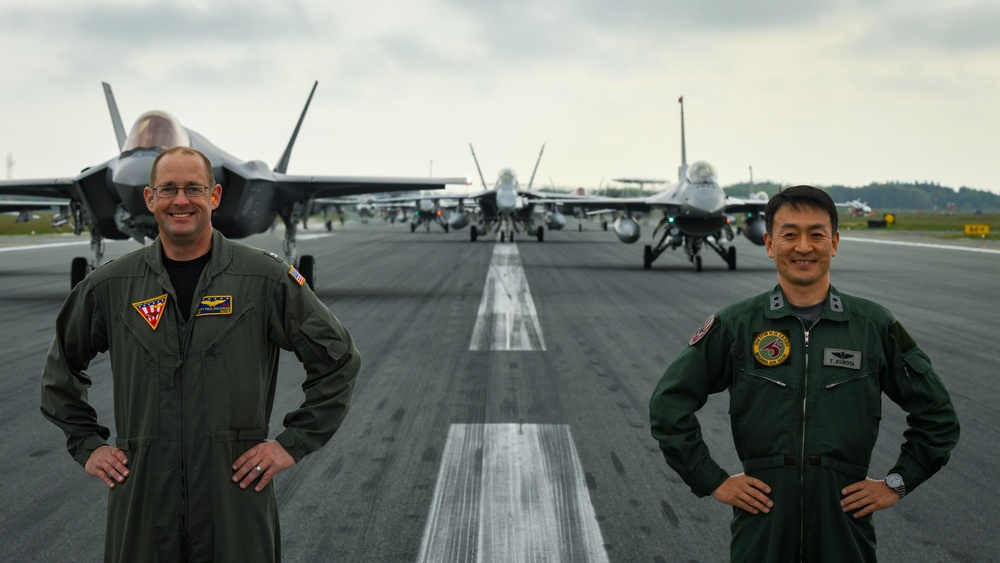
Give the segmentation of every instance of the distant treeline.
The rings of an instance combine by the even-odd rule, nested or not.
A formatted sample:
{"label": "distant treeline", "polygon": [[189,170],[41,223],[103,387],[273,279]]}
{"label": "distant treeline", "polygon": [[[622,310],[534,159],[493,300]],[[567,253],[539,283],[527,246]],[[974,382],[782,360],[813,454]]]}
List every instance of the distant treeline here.
{"label": "distant treeline", "polygon": [[[900,211],[932,211],[936,208],[940,211],[947,211],[951,205],[955,213],[994,213],[1000,211],[1000,194],[964,187],[956,189],[933,183],[918,183],[890,182],[888,183],[874,183],[858,188],[842,186],[818,186],[827,191],[836,202],[841,203],[858,200],[868,205],[877,212]],[[724,188],[727,194],[734,197],[747,197],[751,193],[765,192],[769,196],[774,194],[780,187],[776,184],[765,182],[751,185],[747,183],[735,184]]]}

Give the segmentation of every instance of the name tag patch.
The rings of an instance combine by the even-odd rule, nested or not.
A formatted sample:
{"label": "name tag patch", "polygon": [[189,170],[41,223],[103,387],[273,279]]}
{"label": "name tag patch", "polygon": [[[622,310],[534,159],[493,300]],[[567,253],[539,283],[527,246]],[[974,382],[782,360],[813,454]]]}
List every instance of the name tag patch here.
{"label": "name tag patch", "polygon": [[862,353],[858,351],[839,349],[825,348],[823,356],[823,366],[839,367],[857,370],[860,370],[862,365]]}
{"label": "name tag patch", "polygon": [[232,313],[232,296],[205,296],[201,298],[196,316],[217,315],[228,315]]}

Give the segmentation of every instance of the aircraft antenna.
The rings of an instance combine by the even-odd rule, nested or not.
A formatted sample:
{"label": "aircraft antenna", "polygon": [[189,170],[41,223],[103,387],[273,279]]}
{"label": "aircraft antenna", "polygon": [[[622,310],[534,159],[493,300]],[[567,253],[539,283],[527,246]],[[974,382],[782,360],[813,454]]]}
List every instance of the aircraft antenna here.
{"label": "aircraft antenna", "polygon": [[296,140],[305,116],[312,99],[319,80],[315,81],[296,126],[285,150],[274,169],[275,172],[286,173],[289,163],[291,151]]}
{"label": "aircraft antenna", "polygon": [[118,143],[119,151],[122,151],[127,137],[124,128],[117,105],[114,98],[111,87],[108,83],[102,82],[103,87]]}
{"label": "aircraft antenna", "polygon": [[539,154],[533,171],[528,184],[527,191],[531,191],[534,178],[542,156],[543,152],[544,152],[545,144],[543,143]]}
{"label": "aircraft antenna", "polygon": [[488,190],[489,188],[487,186],[479,165],[478,160],[474,151],[472,144],[470,142],[469,146],[477,168],[478,173],[480,177],[484,190]]}

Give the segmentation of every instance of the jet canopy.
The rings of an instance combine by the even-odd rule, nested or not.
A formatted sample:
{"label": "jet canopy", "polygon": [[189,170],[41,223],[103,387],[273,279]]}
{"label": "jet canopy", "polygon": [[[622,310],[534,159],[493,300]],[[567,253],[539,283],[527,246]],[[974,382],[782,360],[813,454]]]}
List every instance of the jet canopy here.
{"label": "jet canopy", "polygon": [[190,140],[187,132],[174,117],[163,111],[151,111],[141,115],[134,124],[124,144],[123,152],[138,148],[159,148],[167,149],[177,146],[190,146]]}
{"label": "jet canopy", "polygon": [[711,165],[703,161],[699,161],[694,163],[688,168],[687,175],[688,182],[699,184],[712,184],[716,183],[716,171]]}
{"label": "jet canopy", "polygon": [[506,168],[499,173],[497,181],[497,185],[517,185],[517,180],[516,175],[513,170]]}

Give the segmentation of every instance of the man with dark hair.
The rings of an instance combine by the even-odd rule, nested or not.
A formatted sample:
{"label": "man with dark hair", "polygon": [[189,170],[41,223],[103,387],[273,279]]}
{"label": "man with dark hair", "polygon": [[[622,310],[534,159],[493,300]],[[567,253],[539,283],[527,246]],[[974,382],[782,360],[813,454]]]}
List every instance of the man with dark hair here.
{"label": "man with dark hair", "polygon": [[[109,487],[105,549],[105,561],[280,561],[280,531],[272,478],[327,443],[346,417],[361,359],[347,330],[305,284],[304,277],[274,254],[228,240],[212,227],[211,214],[221,201],[222,187],[215,182],[211,165],[202,152],[178,146],[158,155],[144,196],[161,232],[151,245],[127,254],[96,269],[70,292],[57,318],[56,331],[42,374],[41,413],[65,432],[72,457]],[[285,430],[269,440],[269,423],[276,389],[279,349],[292,350],[305,368],[304,402],[284,417]],[[116,440],[109,446],[110,429],[100,424],[86,397],[91,378],[85,371],[94,357],[106,351],[111,356]]]}
{"label": "man with dark hair", "polygon": [[[959,438],[959,424],[948,393],[926,355],[889,311],[873,302],[838,292],[830,283],[829,266],[838,249],[837,210],[828,193],[810,186],[794,186],[780,191],[767,203],[765,245],[776,266],[779,284],[769,292],[736,303],[709,317],[661,378],[650,400],[651,431],[668,462],[697,496],[710,496],[733,507],[731,560],[752,562],[823,561],[876,561],[876,545],[872,513],[892,506],[945,465]],[[743,471],[732,476],[711,458],[695,415],[711,394],[729,390],[732,433]],[[909,414],[900,455],[883,480],[867,477],[878,432],[883,393]]]}

